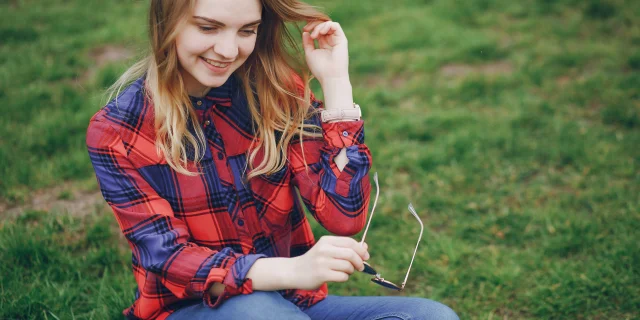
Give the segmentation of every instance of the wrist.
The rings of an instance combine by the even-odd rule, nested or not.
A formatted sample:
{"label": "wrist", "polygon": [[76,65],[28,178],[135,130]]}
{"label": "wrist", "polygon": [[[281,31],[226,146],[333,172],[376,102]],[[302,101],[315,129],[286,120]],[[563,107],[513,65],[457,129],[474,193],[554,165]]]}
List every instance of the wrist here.
{"label": "wrist", "polygon": [[333,79],[328,79],[321,83],[322,90],[324,95],[324,105],[325,109],[344,109],[353,108],[353,97],[352,86],[348,78],[331,78]]}
{"label": "wrist", "polygon": [[272,257],[266,258],[257,259],[247,273],[247,278],[252,279],[253,290],[266,291],[271,291],[287,289],[292,289],[296,287],[297,279],[298,276],[295,271],[296,269],[296,260],[293,258]]}
{"label": "wrist", "polygon": [[322,88],[335,87],[341,87],[348,86],[350,89],[351,87],[350,77],[347,75],[348,76],[334,77],[330,77],[320,80],[318,80]]}
{"label": "wrist", "polygon": [[279,273],[281,278],[280,280],[287,288],[294,289],[298,287],[298,281],[299,275],[297,270],[299,270],[298,266],[299,262],[299,257],[293,257],[289,258],[284,258],[282,266]]}

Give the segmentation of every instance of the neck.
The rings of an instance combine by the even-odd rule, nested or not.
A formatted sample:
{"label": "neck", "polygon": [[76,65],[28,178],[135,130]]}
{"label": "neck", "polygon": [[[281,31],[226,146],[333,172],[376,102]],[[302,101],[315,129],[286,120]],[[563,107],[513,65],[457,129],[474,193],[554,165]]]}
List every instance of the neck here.
{"label": "neck", "polygon": [[211,87],[204,86],[198,81],[189,74],[185,72],[181,72],[182,74],[183,82],[186,90],[189,96],[195,97],[199,98],[204,96],[210,91]]}
{"label": "neck", "polygon": [[197,80],[193,79],[188,79],[192,81],[187,81],[185,78],[185,85],[188,95],[189,95],[193,97],[202,97],[206,95],[212,87],[207,87],[200,84]]}

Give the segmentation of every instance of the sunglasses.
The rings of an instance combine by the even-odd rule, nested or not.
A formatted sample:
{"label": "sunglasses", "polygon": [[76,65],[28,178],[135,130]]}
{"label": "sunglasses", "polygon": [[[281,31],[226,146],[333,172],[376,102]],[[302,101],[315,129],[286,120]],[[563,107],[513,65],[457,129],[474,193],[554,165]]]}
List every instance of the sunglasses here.
{"label": "sunglasses", "polygon": [[[411,203],[409,203],[408,208],[412,215],[417,219],[420,224],[421,228],[419,238],[415,248],[411,262],[408,269],[404,280],[400,286],[397,285],[390,281],[384,279],[369,263],[365,262],[364,263],[365,268],[362,272],[375,276],[370,280],[377,284],[387,288],[399,291],[403,291],[407,282],[411,267],[414,260],[417,252],[418,246],[422,237],[424,227],[422,222]],[[374,213],[377,202],[379,195],[379,187],[377,171],[374,175],[374,179],[376,187],[376,195],[370,216],[361,241],[360,242],[361,246],[363,244]]]}

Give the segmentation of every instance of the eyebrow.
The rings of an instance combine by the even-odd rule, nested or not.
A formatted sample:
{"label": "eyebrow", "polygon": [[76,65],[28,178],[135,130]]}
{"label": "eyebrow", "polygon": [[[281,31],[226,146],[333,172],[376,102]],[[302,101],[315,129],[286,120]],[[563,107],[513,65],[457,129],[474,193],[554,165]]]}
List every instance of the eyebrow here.
{"label": "eyebrow", "polygon": [[[225,24],[221,22],[214,19],[204,17],[200,16],[193,16],[194,19],[199,19],[204,20],[210,23],[218,25],[224,28]],[[248,27],[260,24],[263,21],[260,19],[246,24],[241,27],[243,28]]]}

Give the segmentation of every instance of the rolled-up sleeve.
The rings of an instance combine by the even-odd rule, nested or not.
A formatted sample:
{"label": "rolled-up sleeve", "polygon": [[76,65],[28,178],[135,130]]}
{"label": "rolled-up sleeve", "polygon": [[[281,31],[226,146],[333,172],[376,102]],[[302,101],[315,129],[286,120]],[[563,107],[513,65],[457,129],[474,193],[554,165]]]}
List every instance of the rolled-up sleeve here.
{"label": "rolled-up sleeve", "polygon": [[[349,236],[356,234],[363,228],[366,221],[367,211],[371,186],[367,176],[372,164],[372,159],[370,151],[364,142],[364,121],[344,121],[329,123],[322,123],[319,114],[315,113],[308,123],[322,128],[322,138],[304,138],[302,144],[298,139],[294,139],[288,151],[289,161],[293,174],[294,183],[298,188],[303,201],[316,220],[328,231],[338,235]],[[336,166],[334,159],[345,148],[348,161],[342,171]],[[312,106],[317,109],[322,107],[322,102],[315,100],[312,96]]]}
{"label": "rolled-up sleeve", "polygon": [[[87,145],[90,156],[102,194],[112,209],[123,234],[127,239],[133,253],[134,274],[141,292],[140,303],[154,305],[164,305],[163,297],[168,289],[177,299],[187,299],[202,298],[205,303],[211,307],[215,307],[231,296],[252,293],[251,280],[246,278],[247,273],[256,260],[264,255],[241,255],[228,248],[217,251],[197,244],[191,241],[191,236],[185,223],[176,217],[169,203],[159,195],[143,177],[129,158],[120,134],[111,124],[93,119],[90,124],[87,133]],[[218,297],[209,295],[209,289],[216,282],[222,283],[226,286],[222,295]]]}

